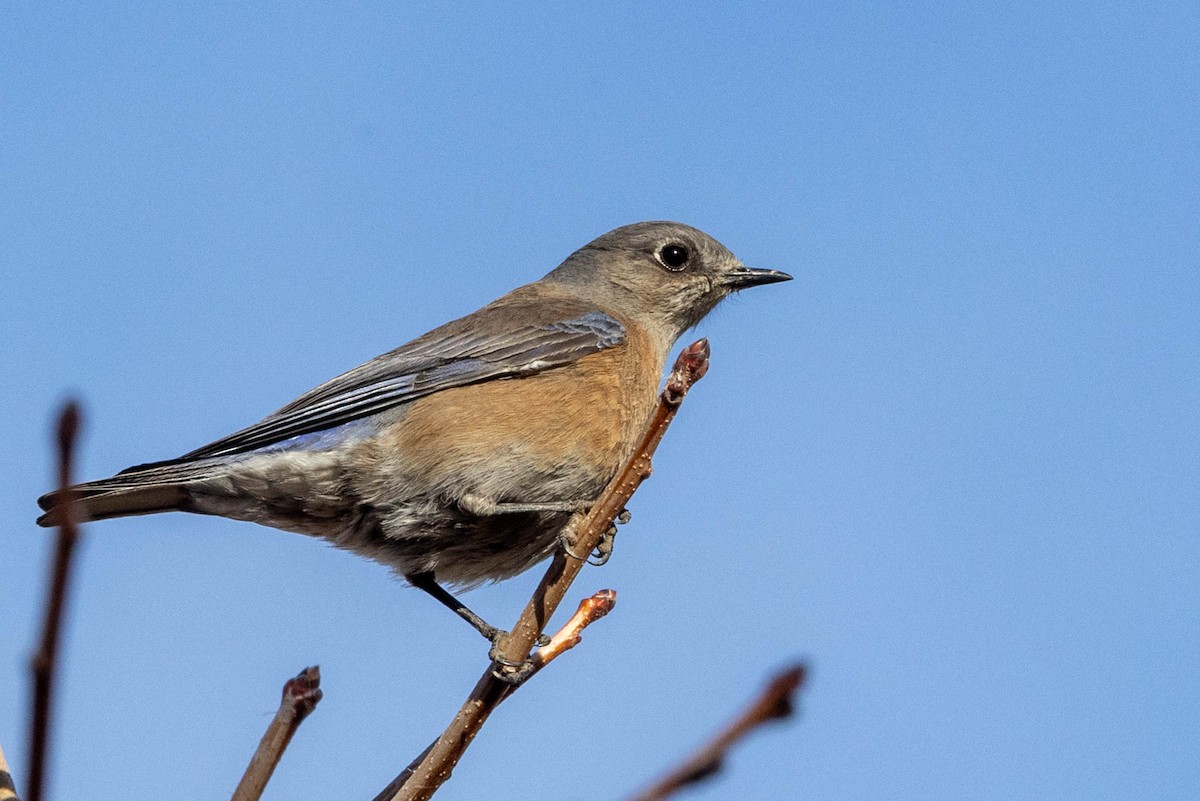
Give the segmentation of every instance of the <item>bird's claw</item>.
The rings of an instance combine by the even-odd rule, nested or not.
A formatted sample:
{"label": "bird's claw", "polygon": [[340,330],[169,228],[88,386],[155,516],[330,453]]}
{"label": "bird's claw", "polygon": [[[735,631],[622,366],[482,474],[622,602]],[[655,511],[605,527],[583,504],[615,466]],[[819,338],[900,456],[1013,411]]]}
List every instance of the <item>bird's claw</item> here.
{"label": "bird's claw", "polygon": [[613,549],[617,528],[615,523],[610,525],[609,529],[605,532],[593,553],[594,559],[589,559],[589,564],[596,566],[603,566],[610,559]]}
{"label": "bird's claw", "polygon": [[566,555],[578,561],[584,561],[588,559],[590,554],[580,556],[574,550],[574,546],[577,544],[574,535],[575,525],[568,525],[559,535],[559,543],[560,547]]}
{"label": "bird's claw", "polygon": [[519,664],[514,664],[494,659],[491,673],[494,678],[506,684],[516,687],[521,685],[535,670],[534,662],[527,660]]}
{"label": "bird's claw", "polygon": [[561,547],[568,556],[579,561],[586,561],[593,566],[602,566],[608,562],[613,550],[618,524],[626,524],[631,518],[631,514],[628,509],[622,509],[615,520],[604,534],[593,552],[585,556],[575,552],[574,547],[576,543],[573,536],[573,528],[569,527],[563,531],[559,538]]}

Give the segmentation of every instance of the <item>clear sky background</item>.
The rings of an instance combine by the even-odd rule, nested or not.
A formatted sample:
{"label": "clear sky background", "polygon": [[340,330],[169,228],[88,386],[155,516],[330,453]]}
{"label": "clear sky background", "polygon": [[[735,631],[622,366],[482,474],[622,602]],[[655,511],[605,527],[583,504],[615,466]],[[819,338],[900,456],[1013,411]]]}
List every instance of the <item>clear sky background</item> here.
{"label": "clear sky background", "polygon": [[[618,590],[617,610],[496,714],[442,793],[443,798],[619,798],[645,783],[730,716],[774,669],[805,656],[814,670],[798,722],[757,735],[695,799],[1200,798],[1200,7],[1196,3],[952,4],[884,8],[871,4],[538,4],[517,8],[375,5],[7,4],[0,13],[0,327],[0,538],[0,742],[23,783],[28,656],[36,637],[50,537],[32,523],[53,471],[47,436],[58,403],[74,394],[87,411],[79,477],[100,478],[131,464],[174,456],[256,420],[315,384],[544,274],[577,247],[614,226],[645,219],[677,219],[709,231],[750,264],[793,272],[795,282],[745,292],[702,323],[714,364],[671,430],[608,567],[586,569],[567,604],[603,586]],[[207,799],[228,796],[275,707],[281,682],[309,663],[322,666],[326,699],[299,732],[266,797],[369,799],[445,725],[485,665],[485,642],[381,567],[300,536],[213,518],[170,514],[87,526],[67,626],[51,788],[56,798]],[[467,596],[489,619],[511,623],[541,572]]]}

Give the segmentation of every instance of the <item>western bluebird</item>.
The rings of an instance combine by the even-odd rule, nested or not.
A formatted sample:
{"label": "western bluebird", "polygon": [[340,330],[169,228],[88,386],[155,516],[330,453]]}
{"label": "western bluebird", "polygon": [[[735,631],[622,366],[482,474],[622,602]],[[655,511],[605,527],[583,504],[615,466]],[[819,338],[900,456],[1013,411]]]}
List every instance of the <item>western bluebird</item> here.
{"label": "western bluebird", "polygon": [[[441,587],[445,583],[467,587],[516,575],[549,555],[573,512],[589,507],[630,454],[653,407],[668,354],[678,337],[734,290],[791,279],[785,272],[747,268],[724,246],[697,229],[673,222],[645,222],[614,229],[574,253],[548,275],[313,389],[256,424],[176,458],[132,467],[110,478],[75,486],[79,516],[90,520],[182,510],[244,520],[327,539],[335,545],[384,563],[452,608],[490,638],[497,634]],[[58,493],[40,497],[42,527],[57,524],[63,511]]]}

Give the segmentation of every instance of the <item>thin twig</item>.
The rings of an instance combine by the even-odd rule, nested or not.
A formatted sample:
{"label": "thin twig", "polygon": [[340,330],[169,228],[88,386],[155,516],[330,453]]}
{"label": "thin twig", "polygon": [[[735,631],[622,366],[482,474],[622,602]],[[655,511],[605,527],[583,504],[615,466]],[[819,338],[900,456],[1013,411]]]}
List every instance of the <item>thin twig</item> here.
{"label": "thin twig", "polygon": [[[616,594],[614,590],[604,589],[581,601],[576,612],[560,630],[553,636],[548,644],[534,652],[530,657],[529,670],[522,676],[519,684],[504,684],[504,692],[496,703],[502,703],[522,684],[555,659],[574,647],[580,642],[583,629],[608,614],[615,606]],[[393,798],[438,743],[436,739],[420,754],[382,791],[377,795],[374,801],[387,801]]]}
{"label": "thin twig", "polygon": [[720,771],[730,749],[749,733],[765,723],[790,717],[794,711],[794,696],[806,678],[807,670],[805,664],[797,664],[775,676],[762,692],[744,711],[740,716],[692,756],[668,773],[646,791],[633,797],[630,801],[661,801],[683,788],[708,778]]}
{"label": "thin twig", "polygon": [[321,673],[316,665],[303,670],[295,677],[287,681],[283,687],[281,704],[263,737],[232,797],[232,801],[258,801],[290,741],[302,722],[315,708],[323,694],[319,687]]}
{"label": "thin twig", "polygon": [[0,748],[0,801],[19,801],[14,782],[2,748]]}
{"label": "thin twig", "polygon": [[[534,593],[511,632],[494,648],[493,661],[442,735],[376,798],[397,801],[426,801],[449,777],[453,769],[494,708],[511,693],[514,685],[527,678],[530,668],[526,666],[532,647],[583,565],[583,560],[558,550]],[[594,550],[635,491],[651,473],[651,458],[688,390],[708,369],[709,347],[707,340],[702,339],[685,348],[680,354],[661,394],[659,404],[638,446],[586,515],[572,527],[572,547],[576,554],[586,555]]]}
{"label": "thin twig", "polygon": [[581,601],[576,611],[564,626],[550,639],[549,643],[533,652],[530,658],[530,675],[543,668],[556,658],[580,643],[583,629],[611,612],[616,602],[616,591],[611,589],[604,589]]}
{"label": "thin twig", "polygon": [[50,577],[41,642],[31,661],[34,695],[30,729],[30,751],[27,793],[27,801],[40,801],[43,794],[49,743],[49,730],[58,652],[73,555],[78,538],[78,527],[75,520],[74,500],[69,490],[72,480],[74,449],[80,421],[79,405],[70,400],[61,413],[57,429],[59,457],[58,481],[63,512]]}

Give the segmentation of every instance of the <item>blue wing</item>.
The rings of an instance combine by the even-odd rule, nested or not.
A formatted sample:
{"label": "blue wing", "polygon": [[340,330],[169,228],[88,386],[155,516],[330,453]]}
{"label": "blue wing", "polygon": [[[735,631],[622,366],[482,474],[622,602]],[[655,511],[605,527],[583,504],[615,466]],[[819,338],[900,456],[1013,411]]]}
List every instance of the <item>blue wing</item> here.
{"label": "blue wing", "polygon": [[[254,425],[185,454],[173,463],[248,452],[281,443],[294,437],[328,430],[449,388],[485,381],[526,376],[569,364],[585,356],[620,344],[625,338],[625,327],[611,316],[593,309],[569,318],[515,325],[497,325],[497,321],[512,320],[512,308],[501,315],[487,307],[474,315],[458,320],[377,358],[314,389]],[[129,469],[145,469],[150,464]]]}

